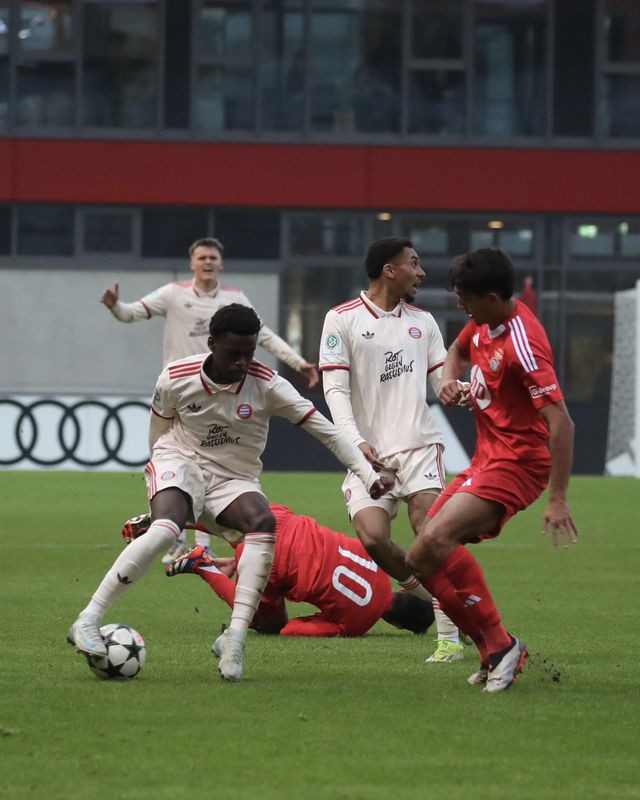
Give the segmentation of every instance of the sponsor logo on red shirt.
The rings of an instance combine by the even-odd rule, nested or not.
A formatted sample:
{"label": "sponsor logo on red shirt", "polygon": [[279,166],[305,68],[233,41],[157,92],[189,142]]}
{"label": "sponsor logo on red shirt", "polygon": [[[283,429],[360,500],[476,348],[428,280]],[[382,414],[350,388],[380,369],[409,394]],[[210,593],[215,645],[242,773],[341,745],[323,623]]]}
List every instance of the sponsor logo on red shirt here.
{"label": "sponsor logo on red shirt", "polygon": [[554,383],[543,387],[537,386],[533,386],[529,387],[530,395],[531,393],[532,398],[537,398],[549,393],[557,389],[557,384]]}

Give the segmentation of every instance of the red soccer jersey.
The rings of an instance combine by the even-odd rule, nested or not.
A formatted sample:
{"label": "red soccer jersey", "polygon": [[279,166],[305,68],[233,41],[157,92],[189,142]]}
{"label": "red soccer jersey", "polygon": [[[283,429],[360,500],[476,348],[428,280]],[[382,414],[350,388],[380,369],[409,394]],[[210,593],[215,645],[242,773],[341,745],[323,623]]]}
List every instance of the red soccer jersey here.
{"label": "red soccer jersey", "polygon": [[458,345],[471,361],[471,386],[477,431],[477,444],[472,466],[480,468],[495,460],[530,462],[548,468],[550,461],[548,446],[548,429],[539,411],[544,406],[562,401],[563,397],[553,365],[553,354],[544,328],[531,311],[521,301],[516,301],[516,310],[493,331],[486,325],[477,326],[472,320],[458,336]]}
{"label": "red soccer jersey", "polygon": [[[282,608],[284,597],[292,601],[312,604],[341,626],[345,635],[360,635],[377,622],[390,606],[393,593],[390,579],[372,560],[358,540],[318,524],[314,519],[296,514],[287,507],[270,504],[270,508],[276,519],[276,543],[272,570],[258,610]],[[238,560],[241,550],[241,544],[235,553]]]}

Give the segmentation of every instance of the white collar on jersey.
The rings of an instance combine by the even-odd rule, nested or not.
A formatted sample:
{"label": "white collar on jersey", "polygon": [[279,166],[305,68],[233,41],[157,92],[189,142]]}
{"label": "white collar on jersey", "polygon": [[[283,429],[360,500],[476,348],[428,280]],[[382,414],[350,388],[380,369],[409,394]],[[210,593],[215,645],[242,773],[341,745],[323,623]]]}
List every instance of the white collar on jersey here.
{"label": "white collar on jersey", "polygon": [[399,317],[401,314],[403,305],[402,301],[393,309],[391,311],[387,311],[379,307],[369,299],[364,290],[362,290],[360,294],[363,303],[375,316],[379,317],[392,316]]}
{"label": "white collar on jersey", "polygon": [[490,339],[496,338],[503,333],[506,329],[505,324],[501,323],[494,329],[488,329],[488,335]]}

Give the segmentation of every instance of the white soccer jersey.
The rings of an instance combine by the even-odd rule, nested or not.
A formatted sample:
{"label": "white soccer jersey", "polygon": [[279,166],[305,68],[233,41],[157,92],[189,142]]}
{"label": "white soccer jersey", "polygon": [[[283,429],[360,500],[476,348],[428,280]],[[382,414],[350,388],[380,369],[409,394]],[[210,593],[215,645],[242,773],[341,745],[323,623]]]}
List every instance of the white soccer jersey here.
{"label": "white soccer jersey", "polygon": [[363,291],[359,297],[331,309],[326,315],[322,335],[319,364],[321,371],[348,370],[352,413],[361,437],[376,448],[381,458],[441,441],[443,436],[434,423],[426,402],[427,376],[443,365],[446,352],[441,334],[432,314],[402,302],[389,313],[374,305]]}
{"label": "white soccer jersey", "polygon": [[223,386],[213,383],[202,367],[210,354],[203,353],[170,363],[160,375],[155,389],[151,407],[153,414],[171,421],[171,427],[159,436],[153,446],[153,458],[161,458],[164,454],[177,451],[194,460],[201,469],[229,479],[258,478],[262,468],[260,457],[266,445],[270,417],[281,416],[298,426],[305,424],[305,430],[318,439],[346,466],[355,472],[368,488],[376,481],[377,476],[360,451],[305,398],[287,381],[260,362],[252,361],[246,375],[239,383]]}
{"label": "white soccer jersey", "polygon": [[[242,290],[220,284],[211,292],[205,293],[196,287],[194,280],[168,283],[133,303],[118,302],[111,311],[121,322],[132,322],[151,318],[156,315],[166,317],[163,341],[163,362],[165,366],[172,361],[207,351],[208,328],[211,317],[220,308],[235,302],[252,308],[252,304]],[[282,339],[266,326],[262,324],[257,343],[294,369],[299,370],[304,360]]]}

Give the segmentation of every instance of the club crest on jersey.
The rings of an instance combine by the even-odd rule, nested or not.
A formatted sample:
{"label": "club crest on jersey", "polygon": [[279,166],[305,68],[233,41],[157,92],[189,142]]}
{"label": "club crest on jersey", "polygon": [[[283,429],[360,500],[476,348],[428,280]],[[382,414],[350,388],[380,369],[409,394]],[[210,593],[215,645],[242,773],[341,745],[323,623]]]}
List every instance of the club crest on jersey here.
{"label": "club crest on jersey", "polygon": [[419,339],[422,337],[422,333],[420,329],[412,326],[408,330],[410,336],[414,339]]}
{"label": "club crest on jersey", "polygon": [[337,333],[329,333],[323,338],[321,352],[325,355],[338,355],[342,353],[342,339]]}
{"label": "club crest on jersey", "polygon": [[253,410],[251,406],[247,403],[241,403],[237,408],[236,412],[238,417],[244,420],[248,419],[253,415]]}
{"label": "club crest on jersey", "polygon": [[494,353],[492,357],[489,365],[492,372],[497,372],[501,364],[502,358],[503,360],[504,353],[502,348],[498,348]]}
{"label": "club crest on jersey", "polygon": [[171,471],[165,471],[165,472],[161,474],[160,478],[162,479],[160,480],[170,480],[176,477],[175,472]]}

